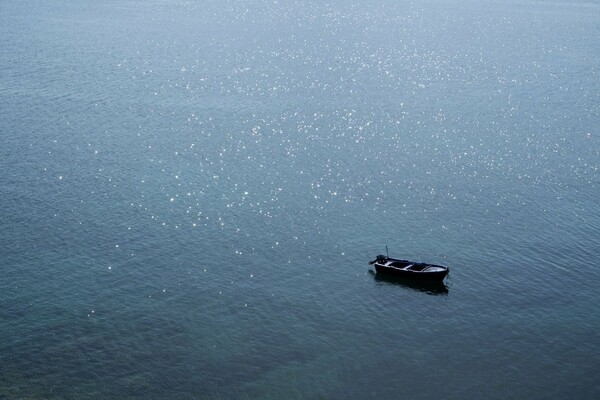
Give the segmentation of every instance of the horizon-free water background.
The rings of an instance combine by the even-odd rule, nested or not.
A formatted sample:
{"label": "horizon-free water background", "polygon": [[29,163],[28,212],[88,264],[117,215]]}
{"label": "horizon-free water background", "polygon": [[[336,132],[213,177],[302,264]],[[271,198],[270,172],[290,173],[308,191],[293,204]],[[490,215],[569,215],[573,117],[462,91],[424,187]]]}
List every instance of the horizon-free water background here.
{"label": "horizon-free water background", "polygon": [[[599,234],[600,8],[599,1],[287,1],[25,1],[0,3],[0,399],[470,399],[596,399],[600,394]],[[366,263],[389,246],[392,255],[450,265],[448,293],[435,294],[374,277]]]}

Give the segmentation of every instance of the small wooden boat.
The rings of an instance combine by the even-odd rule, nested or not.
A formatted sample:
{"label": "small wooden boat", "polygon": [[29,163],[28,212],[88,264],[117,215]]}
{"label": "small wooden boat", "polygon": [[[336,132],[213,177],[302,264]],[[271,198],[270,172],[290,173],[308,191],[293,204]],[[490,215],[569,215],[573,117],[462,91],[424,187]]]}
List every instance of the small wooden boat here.
{"label": "small wooden boat", "polygon": [[377,272],[378,273],[390,275],[417,280],[437,281],[441,281],[449,274],[449,268],[444,266],[406,260],[392,258],[388,256],[378,255],[375,260],[369,262],[370,265],[374,264]]}

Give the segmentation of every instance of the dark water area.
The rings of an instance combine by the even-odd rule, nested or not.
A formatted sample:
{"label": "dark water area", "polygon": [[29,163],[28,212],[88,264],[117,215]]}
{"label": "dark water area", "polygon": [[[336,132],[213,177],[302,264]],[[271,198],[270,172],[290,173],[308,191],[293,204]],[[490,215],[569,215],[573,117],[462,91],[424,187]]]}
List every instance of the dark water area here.
{"label": "dark water area", "polygon": [[[327,1],[52,1],[28,1],[0,3],[0,398],[5,399],[469,399],[596,399],[600,394],[600,349],[599,332],[600,182],[600,3],[596,1]],[[443,286],[424,286],[379,276],[367,264],[388,245],[392,256],[448,265],[452,272]]]}

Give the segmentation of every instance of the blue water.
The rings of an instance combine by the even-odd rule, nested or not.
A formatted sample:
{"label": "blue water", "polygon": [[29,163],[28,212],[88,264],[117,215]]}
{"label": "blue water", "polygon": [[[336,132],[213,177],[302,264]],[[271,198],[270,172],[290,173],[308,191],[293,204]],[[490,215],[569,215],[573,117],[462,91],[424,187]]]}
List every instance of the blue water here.
{"label": "blue water", "polygon": [[[0,399],[597,399],[600,395],[600,319],[598,287],[600,250],[600,1],[585,1],[326,1],[125,1],[26,1],[0,3]],[[393,256],[445,264],[452,269],[444,291],[416,287],[375,276],[366,264],[387,247]]]}

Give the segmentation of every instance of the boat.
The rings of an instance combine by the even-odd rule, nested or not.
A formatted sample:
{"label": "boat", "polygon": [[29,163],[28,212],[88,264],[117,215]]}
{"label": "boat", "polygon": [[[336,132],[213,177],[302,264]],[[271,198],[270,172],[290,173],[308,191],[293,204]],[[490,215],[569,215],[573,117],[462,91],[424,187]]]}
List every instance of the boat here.
{"label": "boat", "polygon": [[426,263],[393,258],[385,255],[378,255],[375,260],[369,262],[370,265],[375,265],[376,272],[378,273],[416,280],[433,281],[442,281],[449,274],[449,268],[444,266]]}

